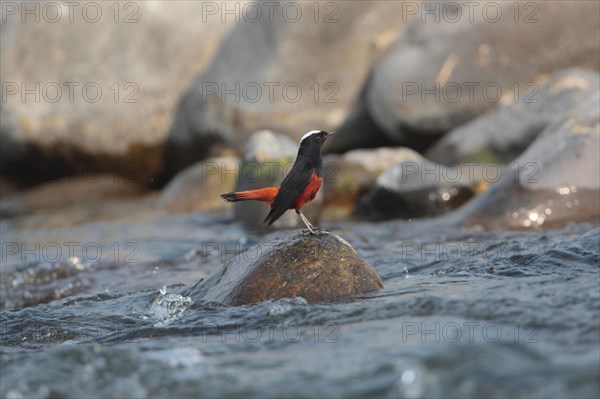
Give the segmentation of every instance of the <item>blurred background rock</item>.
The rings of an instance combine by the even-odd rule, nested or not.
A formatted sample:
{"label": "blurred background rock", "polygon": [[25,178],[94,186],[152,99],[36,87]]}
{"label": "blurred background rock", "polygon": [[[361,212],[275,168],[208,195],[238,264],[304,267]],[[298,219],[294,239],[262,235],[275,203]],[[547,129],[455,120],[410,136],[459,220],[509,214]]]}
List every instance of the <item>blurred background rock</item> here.
{"label": "blurred background rock", "polygon": [[[136,211],[178,213],[208,210],[231,212],[217,196],[221,192],[278,184],[279,178],[246,182],[243,177],[206,179],[207,166],[219,161],[229,171],[255,163],[263,175],[262,154],[268,154],[268,161],[293,160],[299,138],[308,130],[319,129],[338,132],[326,150],[329,165],[322,196],[310,211],[312,220],[359,217],[371,219],[433,217],[460,208],[453,220],[503,228],[538,228],[551,221],[555,227],[573,220],[596,220],[600,214],[597,198],[600,165],[598,158],[599,117],[597,104],[600,64],[598,2],[503,2],[487,7],[445,2],[417,3],[395,1],[351,2],[278,2],[273,10],[259,2],[216,3],[147,1],[121,4],[98,3],[52,9],[36,2],[40,16],[24,15],[17,2],[2,8],[2,102],[0,132],[2,218],[119,201],[139,204]],[[258,205],[236,205],[235,218],[254,226],[263,217]],[[78,218],[132,217],[131,212],[111,212],[104,204],[105,211],[79,213]],[[279,227],[296,227],[296,221],[282,219]],[[458,180],[449,181],[447,171],[460,173]],[[407,164],[410,169],[410,184],[405,181]]]}

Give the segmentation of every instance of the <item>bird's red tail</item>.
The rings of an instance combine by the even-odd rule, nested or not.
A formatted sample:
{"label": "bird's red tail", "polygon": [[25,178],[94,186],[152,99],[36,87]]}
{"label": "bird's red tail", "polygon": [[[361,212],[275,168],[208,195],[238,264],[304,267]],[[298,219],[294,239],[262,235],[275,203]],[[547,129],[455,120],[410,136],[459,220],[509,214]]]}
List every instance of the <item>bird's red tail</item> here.
{"label": "bird's red tail", "polygon": [[236,202],[241,201],[254,200],[264,202],[268,204],[272,204],[278,192],[279,188],[277,187],[270,187],[254,190],[245,191],[237,192],[232,192],[224,194],[221,194],[221,196],[225,201],[230,202]]}

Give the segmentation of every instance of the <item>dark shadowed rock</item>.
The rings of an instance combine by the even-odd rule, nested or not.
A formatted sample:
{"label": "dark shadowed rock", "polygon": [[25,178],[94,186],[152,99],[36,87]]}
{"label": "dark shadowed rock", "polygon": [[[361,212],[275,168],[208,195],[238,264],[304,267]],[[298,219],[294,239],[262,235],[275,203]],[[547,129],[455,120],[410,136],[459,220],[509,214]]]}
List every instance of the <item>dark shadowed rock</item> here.
{"label": "dark shadowed rock", "polygon": [[235,18],[222,19],[221,15],[207,16],[202,2],[156,2],[132,1],[123,4],[100,2],[87,4],[73,3],[68,7],[62,3],[30,3],[28,10],[39,10],[24,17],[25,3],[13,3],[18,12],[3,14],[2,29],[2,82],[6,101],[2,102],[0,124],[0,164],[4,173],[10,173],[23,180],[43,181],[70,173],[72,168],[83,165],[97,167],[106,173],[118,173],[148,184],[160,171],[163,165],[163,151],[175,107],[190,81],[207,66],[222,40],[234,24]]}
{"label": "dark shadowed rock", "polygon": [[324,181],[324,202],[329,220],[345,218],[351,215],[359,198],[369,190],[379,175],[395,164],[405,161],[414,162],[420,162],[423,158],[412,150],[405,148],[399,147],[397,148],[382,148],[366,150],[358,150],[350,151],[340,156],[327,155],[325,159],[326,164],[332,166],[332,172]]}
{"label": "dark shadowed rock", "polygon": [[[401,15],[402,2],[376,1],[365,7],[358,2],[337,1],[321,4],[328,9],[315,20],[314,3],[302,2],[277,3],[272,19],[266,17],[267,9],[259,22],[242,21],[224,42],[209,68],[197,78],[178,108],[171,131],[169,165],[178,169],[187,161],[186,154],[207,151],[216,136],[238,147],[243,145],[250,134],[264,128],[280,132],[296,140],[306,132],[315,129],[332,131],[344,120],[371,67],[372,60],[392,43],[402,25]],[[284,6],[291,17],[282,12]]]}
{"label": "dark shadowed rock", "polygon": [[[445,2],[418,3],[418,11],[423,11],[425,7],[442,9],[436,14],[445,16],[436,21],[435,12],[413,20],[405,32],[376,67],[366,95],[369,113],[391,138],[402,145],[413,136],[438,136],[468,121],[483,112],[495,106],[502,96],[514,96],[518,86],[520,99],[531,93],[531,86],[540,74],[551,73],[572,66],[581,66],[595,70],[599,70],[600,47],[598,46],[600,2],[579,2],[576,6],[571,2],[553,1],[549,2],[529,2],[467,3]],[[515,22],[515,8],[520,10]]]}
{"label": "dark shadowed rock", "polygon": [[436,216],[461,206],[473,196],[475,192],[474,188],[476,181],[459,167],[449,167],[432,162],[422,157],[412,150],[404,149],[408,154],[412,153],[412,159],[397,163],[390,167],[386,171],[379,175],[372,187],[360,200],[354,213],[358,216],[376,219],[397,218],[412,218]]}
{"label": "dark shadowed rock", "polygon": [[0,198],[2,198],[8,195],[13,194],[19,191],[21,188],[14,178],[12,179],[7,176],[3,175],[0,174]]}
{"label": "dark shadowed rock", "polygon": [[236,183],[236,171],[239,167],[240,163],[239,159],[234,157],[220,157],[207,159],[189,167],[178,173],[165,188],[157,200],[158,209],[163,209],[171,213],[178,213],[195,212],[218,208],[226,206],[219,194],[232,191]]}
{"label": "dark shadowed rock", "polygon": [[583,101],[599,89],[599,74],[579,69],[570,69],[559,73],[539,87],[539,92],[529,91],[531,98],[524,98],[517,102],[509,98],[507,103],[492,110],[464,125],[453,130],[436,143],[427,153],[427,157],[437,162],[445,163],[464,162],[480,162],[484,161],[508,163],[520,155],[545,128],[566,118],[574,106]]}
{"label": "dark shadowed rock", "polygon": [[554,228],[581,221],[598,221],[600,214],[600,155],[598,149],[600,145],[600,92],[596,92],[586,101],[567,113],[570,117],[559,123],[547,128],[523,154],[515,160],[514,167],[485,193],[458,211],[456,215],[451,215],[456,221],[466,224],[479,224],[493,228],[519,228],[524,229],[546,227]]}
{"label": "dark shadowed rock", "polygon": [[[244,151],[242,160],[239,170],[235,191],[243,191],[269,187],[275,187],[279,185],[290,170],[295,160],[298,151],[299,143],[292,140],[287,137],[268,130],[261,130],[251,135]],[[235,219],[243,222],[251,226],[264,227],[263,222],[270,211],[270,206],[257,201],[247,201],[233,203]],[[278,228],[294,228],[303,225],[295,211],[288,211],[271,226]],[[321,189],[313,202],[303,208],[303,213],[310,219],[313,224],[318,221],[320,206],[323,197]]]}
{"label": "dark shadowed rock", "polygon": [[329,139],[325,151],[328,153],[343,153],[351,150],[369,148],[389,146],[393,145],[393,141],[385,134],[383,130],[373,119],[367,109],[365,91],[369,84],[368,79],[363,89],[359,95],[341,126],[335,128],[336,135]]}
{"label": "dark shadowed rock", "polygon": [[190,295],[194,301],[214,301],[236,306],[283,298],[303,297],[309,303],[328,301],[347,298],[357,294],[383,289],[382,281],[375,269],[360,257],[348,242],[335,234],[325,233],[318,237],[302,233],[295,233],[278,240],[251,247],[245,252],[227,262],[206,280],[194,287]]}

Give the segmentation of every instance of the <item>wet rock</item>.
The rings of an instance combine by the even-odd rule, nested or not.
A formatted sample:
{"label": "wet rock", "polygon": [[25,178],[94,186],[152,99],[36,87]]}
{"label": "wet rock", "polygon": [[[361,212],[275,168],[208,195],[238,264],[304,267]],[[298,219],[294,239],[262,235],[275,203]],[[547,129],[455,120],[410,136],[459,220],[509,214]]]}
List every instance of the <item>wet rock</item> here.
{"label": "wet rock", "polygon": [[[244,191],[267,187],[278,187],[293,165],[298,151],[299,143],[292,140],[287,137],[268,130],[261,130],[251,135],[244,151],[242,161],[239,168],[238,181],[234,191]],[[266,227],[263,223],[270,210],[270,206],[256,201],[246,201],[233,204],[235,219],[251,226]],[[303,225],[296,213],[292,211],[288,211],[271,226],[277,228],[295,228]],[[321,189],[313,202],[302,209],[303,213],[313,224],[318,221],[320,206],[323,197]],[[219,195],[219,200],[223,201]]]}
{"label": "wet rock", "polygon": [[579,69],[570,69],[557,74],[539,87],[539,91],[527,99],[515,102],[510,99],[508,103],[492,110],[468,123],[453,130],[434,145],[427,153],[427,157],[441,163],[466,162],[478,162],[482,161],[508,163],[518,157],[545,128],[566,118],[573,107],[599,89],[599,74]]}
{"label": "wet rock", "polygon": [[507,173],[485,193],[453,215],[455,221],[464,224],[478,224],[493,228],[517,228],[524,229],[546,227],[554,228],[581,221],[597,222],[600,215],[600,156],[598,150],[600,143],[600,92],[596,92],[584,102],[568,112],[570,116],[560,123],[548,127],[520,157],[515,160],[514,167]]}
{"label": "wet rock", "polygon": [[232,157],[221,157],[207,159],[189,167],[178,173],[168,185],[164,188],[162,193],[157,200],[157,207],[172,213],[188,213],[220,208],[225,205],[219,194],[232,191],[236,183],[236,172],[239,168],[240,162],[238,158]]}
{"label": "wet rock", "polygon": [[360,199],[355,212],[357,216],[375,219],[400,218],[413,218],[437,216],[460,206],[470,199],[475,193],[473,180],[459,168],[452,166],[445,166],[429,161],[411,150],[405,149],[406,152],[412,152],[412,159],[395,164],[379,175],[371,189]]}
{"label": "wet rock", "polygon": [[[438,13],[445,16],[436,21],[435,15],[423,15],[415,19],[375,69],[373,78],[366,93],[369,113],[391,138],[403,145],[414,136],[427,140],[427,136],[438,136],[466,122],[497,104],[503,96],[514,97],[518,86],[520,99],[530,94],[539,75],[561,70],[571,66],[581,66],[598,71],[600,52],[597,41],[600,28],[597,22],[600,6],[597,2],[582,3],[580,7],[573,7],[567,2],[519,3],[495,3],[490,6],[475,5],[476,10],[468,10],[472,6],[454,3],[447,7],[441,2],[433,2],[429,7],[446,8]],[[521,12],[515,17],[516,7]],[[423,2],[419,10],[427,7]]]}
{"label": "wet rock", "polygon": [[[38,9],[38,14],[23,15],[25,3],[14,3],[15,13],[4,14],[2,28],[2,65],[3,93],[7,96],[1,107],[0,146],[0,164],[3,173],[15,175],[22,179],[46,180],[67,174],[76,166],[98,166],[105,172],[122,174],[147,184],[163,167],[163,148],[171,122],[173,110],[190,81],[207,65],[224,37],[234,24],[235,18],[222,19],[219,14],[202,21],[204,5],[196,2],[169,3],[138,1],[120,5],[103,2],[73,6],[73,13],[68,13],[71,7],[33,3],[28,10]],[[40,14],[53,21],[40,20]]]}
{"label": "wet rock", "polygon": [[348,242],[333,233],[324,233],[319,237],[301,233],[295,233],[276,241],[258,245],[237,256],[226,263],[206,280],[193,288],[190,294],[193,300],[211,301],[220,302],[234,306],[284,298],[302,297],[309,303],[321,302],[347,298],[357,294],[378,290],[384,287],[375,269],[360,257]]}
{"label": "wet rock", "polygon": [[354,150],[337,157],[327,156],[324,160],[329,167],[328,174],[324,180],[324,202],[330,219],[338,219],[350,216],[354,209],[359,198],[369,190],[379,175],[395,164],[405,161],[414,162],[420,162],[423,158],[413,151],[406,148],[379,148],[370,150]]}
{"label": "wet rock", "polygon": [[277,5],[272,19],[262,17],[258,22],[242,21],[223,44],[218,54],[208,69],[198,77],[186,95],[176,113],[170,137],[169,164],[176,169],[189,162],[185,154],[208,151],[217,137],[239,147],[251,133],[264,128],[280,132],[296,140],[312,129],[333,130],[344,120],[368,73],[373,59],[393,42],[403,22],[398,17],[402,11],[401,2],[373,2],[368,8],[354,2],[331,2],[321,6],[321,11],[315,24],[314,3],[297,2],[284,5],[290,16],[297,11],[301,18],[290,20]]}

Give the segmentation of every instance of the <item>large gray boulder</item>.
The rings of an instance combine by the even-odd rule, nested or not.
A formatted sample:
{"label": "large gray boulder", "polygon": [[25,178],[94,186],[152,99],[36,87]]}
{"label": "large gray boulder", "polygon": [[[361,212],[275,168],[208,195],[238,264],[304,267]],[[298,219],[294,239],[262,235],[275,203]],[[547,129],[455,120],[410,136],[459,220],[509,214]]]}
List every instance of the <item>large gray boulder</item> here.
{"label": "large gray boulder", "polygon": [[600,82],[598,73],[575,68],[558,73],[539,87],[539,91],[529,101],[511,102],[493,109],[468,123],[453,130],[436,143],[427,153],[428,158],[441,163],[474,162],[497,162],[506,164],[518,157],[545,128],[567,118],[574,107],[583,101],[600,88]]}
{"label": "large gray boulder", "polygon": [[[426,142],[466,122],[497,104],[504,97],[522,102],[533,92],[538,76],[573,66],[581,66],[595,70],[599,69],[600,49],[598,45],[600,2],[580,2],[576,4],[567,1],[535,2],[515,2],[460,3],[448,2],[418,3],[417,16],[406,29],[404,36],[397,41],[377,66],[366,92],[366,105],[371,116],[390,138],[403,145],[417,137]],[[439,9],[437,22],[435,13],[425,14],[427,9]]]}
{"label": "large gray boulder", "polygon": [[558,123],[547,128],[521,156],[515,160],[514,166],[496,183],[491,186],[489,190],[468,204],[451,217],[457,222],[465,224],[477,224],[500,229],[512,228],[523,229],[560,227],[570,223],[585,221],[597,222],[600,215],[600,126],[600,91],[597,91],[584,102],[568,112],[569,117]]}
{"label": "large gray boulder", "polygon": [[359,2],[339,2],[320,3],[298,2],[276,3],[272,19],[264,17],[255,22],[244,20],[232,31],[208,69],[198,77],[178,107],[171,130],[169,145],[169,164],[174,170],[193,162],[189,155],[210,151],[216,137],[241,148],[251,133],[261,129],[270,129],[284,134],[296,140],[308,131],[316,129],[332,131],[344,120],[354,99],[358,94],[371,67],[372,60],[392,43],[402,25],[402,2],[372,2],[367,7]]}
{"label": "large gray boulder", "polygon": [[250,247],[247,251],[235,257],[226,263],[205,280],[196,285],[188,294],[194,302],[200,301],[218,302],[235,306],[285,298],[303,297],[308,303],[329,301],[343,299],[358,294],[382,289],[383,285],[380,277],[375,269],[358,255],[351,245],[341,237],[330,233],[324,233],[319,237],[301,233],[296,233],[277,240]]}
{"label": "large gray boulder", "polygon": [[[0,166],[3,173],[18,175],[19,179],[43,180],[69,172],[72,165],[90,165],[106,172],[126,175],[146,184],[162,170],[164,146],[175,106],[193,78],[204,69],[235,22],[233,16],[223,21],[220,15],[207,17],[203,2],[130,2],[125,3],[105,2],[75,3],[11,2],[3,3],[2,44],[1,64],[3,87],[0,133]],[[35,13],[24,15],[25,6],[30,10],[38,7],[37,22]]]}

